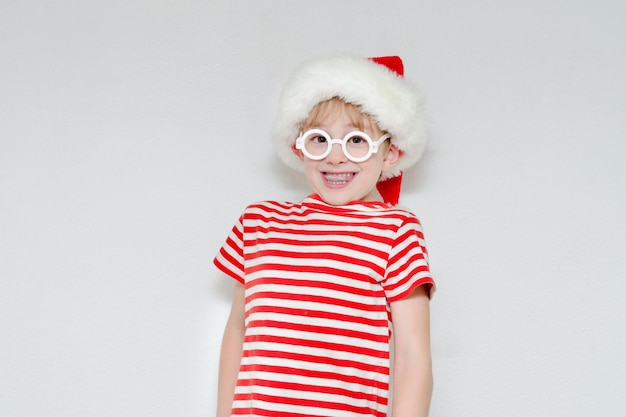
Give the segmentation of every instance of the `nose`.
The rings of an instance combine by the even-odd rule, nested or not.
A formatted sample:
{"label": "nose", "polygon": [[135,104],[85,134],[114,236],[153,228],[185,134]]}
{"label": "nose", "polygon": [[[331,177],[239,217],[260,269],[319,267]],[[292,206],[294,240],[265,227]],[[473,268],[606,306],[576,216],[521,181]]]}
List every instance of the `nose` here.
{"label": "nose", "polygon": [[326,161],[331,164],[338,164],[346,162],[347,158],[343,151],[342,147],[340,143],[335,143],[331,145],[331,150],[327,157],[326,156]]}

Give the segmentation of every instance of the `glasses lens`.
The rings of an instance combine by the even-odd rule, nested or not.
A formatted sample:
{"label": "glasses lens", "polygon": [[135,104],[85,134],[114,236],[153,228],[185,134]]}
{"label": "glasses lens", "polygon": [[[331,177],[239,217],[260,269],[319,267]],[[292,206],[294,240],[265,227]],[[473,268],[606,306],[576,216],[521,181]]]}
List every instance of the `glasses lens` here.
{"label": "glasses lens", "polygon": [[305,152],[315,157],[324,155],[330,145],[328,137],[325,136],[319,132],[307,132],[303,138],[303,145]]}
{"label": "glasses lens", "polygon": [[355,132],[348,137],[346,142],[345,149],[349,156],[355,159],[359,159],[364,157],[369,154],[371,145],[370,140],[366,137],[358,132]]}

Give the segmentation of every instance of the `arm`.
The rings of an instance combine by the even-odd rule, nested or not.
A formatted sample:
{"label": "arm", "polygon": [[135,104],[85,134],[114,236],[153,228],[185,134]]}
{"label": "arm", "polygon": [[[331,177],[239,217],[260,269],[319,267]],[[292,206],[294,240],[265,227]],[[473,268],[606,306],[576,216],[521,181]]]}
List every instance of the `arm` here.
{"label": "arm", "polygon": [[223,335],[220,357],[218,389],[217,417],[227,417],[231,415],[231,410],[234,392],[241,359],[244,336],[244,286],[236,282],[234,290],[230,314]]}
{"label": "arm", "polygon": [[433,381],[430,345],[430,321],[429,298],[426,286],[422,285],[405,298],[391,303],[391,309],[393,321],[394,352],[392,417],[427,417],[429,412]]}

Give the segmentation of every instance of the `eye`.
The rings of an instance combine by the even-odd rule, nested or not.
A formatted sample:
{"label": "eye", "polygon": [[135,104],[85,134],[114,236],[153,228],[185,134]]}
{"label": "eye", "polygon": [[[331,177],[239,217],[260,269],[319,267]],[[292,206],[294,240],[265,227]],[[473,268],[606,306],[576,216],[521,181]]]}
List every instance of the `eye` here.
{"label": "eye", "polygon": [[347,141],[347,144],[351,146],[361,146],[368,145],[368,143],[364,138],[355,135],[355,136],[350,137]]}
{"label": "eye", "polygon": [[[310,150],[317,149],[324,150],[328,145],[328,141],[326,137],[320,134],[313,134],[307,138],[305,143],[305,147]],[[319,150],[315,152],[320,152]]]}
{"label": "eye", "polygon": [[316,136],[311,136],[309,139],[309,141],[315,144],[324,144],[328,141],[327,140],[324,136],[320,135],[314,135]]}

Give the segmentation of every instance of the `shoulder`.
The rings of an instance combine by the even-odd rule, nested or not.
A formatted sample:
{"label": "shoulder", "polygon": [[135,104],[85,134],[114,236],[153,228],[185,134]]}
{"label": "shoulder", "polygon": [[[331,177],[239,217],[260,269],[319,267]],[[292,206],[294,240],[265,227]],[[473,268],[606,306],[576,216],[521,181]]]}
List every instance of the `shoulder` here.
{"label": "shoulder", "polygon": [[411,217],[415,218],[417,217],[415,213],[413,211],[406,207],[400,206],[388,206],[384,211],[397,216],[400,217]]}
{"label": "shoulder", "polygon": [[250,215],[260,214],[273,215],[286,215],[300,209],[302,203],[297,203],[284,201],[268,200],[264,200],[251,203],[244,209],[243,216],[246,217]]}
{"label": "shoulder", "polygon": [[390,206],[380,210],[379,215],[381,217],[385,217],[395,219],[403,224],[410,223],[420,223],[418,216],[411,210],[405,207],[399,206]]}
{"label": "shoulder", "polygon": [[424,238],[424,229],[420,219],[412,210],[402,207],[397,206],[393,207],[390,207],[383,212],[385,213],[381,215],[382,221],[388,222],[393,224],[394,230],[397,237],[414,236],[418,241],[422,241]]}

